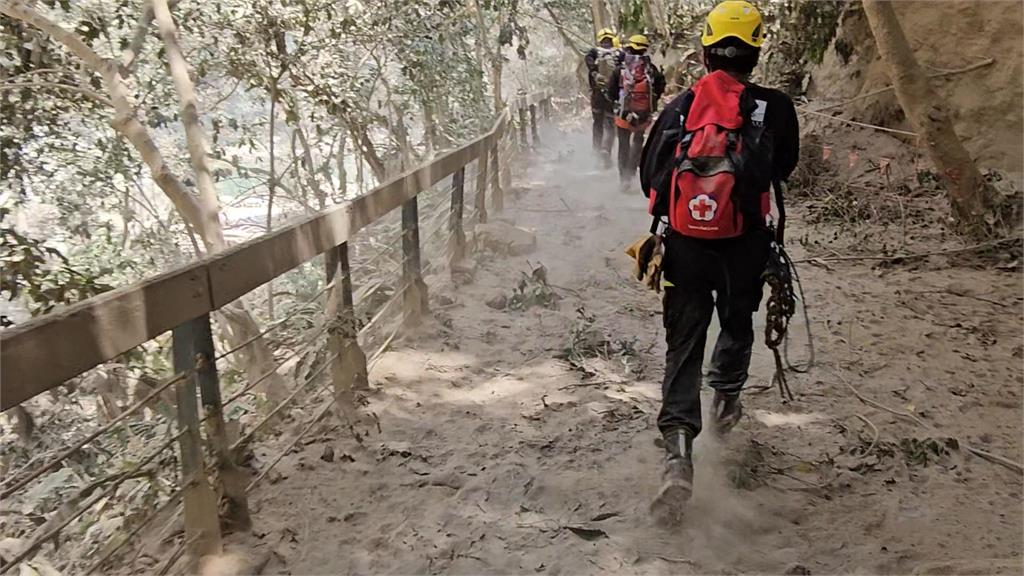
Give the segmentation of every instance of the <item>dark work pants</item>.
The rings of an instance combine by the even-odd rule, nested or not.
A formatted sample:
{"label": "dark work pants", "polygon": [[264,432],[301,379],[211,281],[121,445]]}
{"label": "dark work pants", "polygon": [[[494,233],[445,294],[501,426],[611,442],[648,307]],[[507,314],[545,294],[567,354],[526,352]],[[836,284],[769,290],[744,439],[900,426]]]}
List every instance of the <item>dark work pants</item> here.
{"label": "dark work pants", "polygon": [[593,124],[593,148],[595,152],[602,151],[606,157],[610,160],[612,148],[614,141],[614,133],[613,112],[609,109],[596,108],[592,108]]}
{"label": "dark work pants", "polygon": [[721,331],[713,353],[707,379],[710,387],[722,393],[739,393],[747,379],[753,341],[753,315],[759,307],[763,285],[762,276],[769,252],[770,238],[766,229],[758,228],[736,238],[720,240],[693,239],[670,232],[664,242],[663,278],[666,282],[663,301],[667,348],[662,407],[658,417],[659,430],[665,434],[682,428],[695,438],[702,428],[700,394],[705,343],[713,311],[717,310]]}
{"label": "dark work pants", "polygon": [[644,138],[644,130],[633,131],[622,127],[616,126],[618,137],[618,166],[620,177],[623,181],[631,179],[635,176],[638,169],[643,148]]}

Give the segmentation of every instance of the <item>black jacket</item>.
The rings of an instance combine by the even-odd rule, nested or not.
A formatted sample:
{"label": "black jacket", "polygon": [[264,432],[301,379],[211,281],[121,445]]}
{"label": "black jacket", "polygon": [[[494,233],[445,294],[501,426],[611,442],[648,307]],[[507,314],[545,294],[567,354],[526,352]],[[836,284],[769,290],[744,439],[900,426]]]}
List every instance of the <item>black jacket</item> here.
{"label": "black jacket", "polygon": [[588,72],[588,79],[589,85],[592,91],[596,88],[594,76],[597,68],[597,61],[599,53],[599,47],[591,47],[585,55],[585,62]]}
{"label": "black jacket", "polygon": [[[692,93],[687,91],[666,105],[654,124],[644,146],[639,170],[643,194],[648,197],[652,188],[656,190],[659,203],[652,208],[656,220],[668,214],[668,197],[675,150],[681,133],[682,111],[692,99]],[[792,100],[783,92],[747,82],[747,90],[754,99],[765,102],[764,119],[764,131],[770,134],[773,143],[771,181],[775,184],[787,181],[797,164],[799,157],[799,128],[797,114]],[[775,197],[780,216],[778,239],[782,238],[784,222],[784,209],[781,192]]]}
{"label": "black jacket", "polygon": [[[608,110],[612,110],[614,100],[609,100],[606,93],[601,91],[596,84],[595,79],[598,64],[599,50],[606,50],[598,47],[591,47],[585,56],[585,62],[588,72],[588,81],[591,93],[591,104],[593,108]],[[622,52],[618,49],[612,48],[615,52],[616,63],[622,60]]]}

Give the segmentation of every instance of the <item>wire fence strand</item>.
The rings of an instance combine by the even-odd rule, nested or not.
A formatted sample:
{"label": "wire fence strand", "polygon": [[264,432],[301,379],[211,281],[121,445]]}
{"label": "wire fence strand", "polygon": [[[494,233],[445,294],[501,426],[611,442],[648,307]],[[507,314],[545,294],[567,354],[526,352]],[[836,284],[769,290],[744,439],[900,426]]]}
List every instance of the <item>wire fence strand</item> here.
{"label": "wire fence strand", "polygon": [[[217,361],[225,358],[256,341],[286,323],[290,320],[295,318],[296,314],[292,314],[271,323],[271,325],[245,341],[234,347],[216,356],[214,360]],[[311,304],[318,299],[335,285],[336,279],[328,283],[314,295],[298,305],[296,308],[302,308]]]}
{"label": "wire fence strand", "polygon": [[112,480],[107,488],[92,498],[75,512],[70,514],[45,533],[28,544],[23,550],[7,563],[0,567],[0,574],[6,573],[12,568],[31,556],[44,543],[50,540],[74,520],[81,516],[100,500],[111,495],[125,481],[133,477],[133,475],[151,462],[187,432],[189,429],[183,429],[162,443],[159,447],[128,470],[121,473],[117,479]]}
{"label": "wire fence strand", "polygon": [[193,370],[189,370],[175,375],[154,389],[145,397],[134,404],[105,425],[101,427],[50,461],[0,493],[0,499],[7,498],[46,472],[52,470],[59,464],[91,442],[146,405],[166,389],[190,375]]}
{"label": "wire fence strand", "polygon": [[121,549],[137,535],[151,522],[166,512],[179,501],[183,494],[184,488],[179,488],[170,495],[166,501],[144,519],[137,524],[132,530],[122,537],[121,541],[93,563],[85,572],[86,575],[95,573]]}
{"label": "wire fence strand", "polygon": [[[246,486],[245,491],[248,494],[294,447],[315,425],[327,412],[334,403],[328,400],[315,415],[314,417],[307,421],[307,425],[303,429],[284,449],[280,451],[277,455],[263,471]],[[319,390],[314,397],[318,397],[329,388],[325,387]]]}
{"label": "wire fence strand", "polygon": [[238,400],[241,396],[248,394],[254,388],[274,374],[278,372],[284,365],[301,353],[306,351],[316,342],[317,338],[328,329],[330,323],[324,322],[305,342],[285,356],[281,361],[276,364],[274,368],[262,375],[254,381],[250,383],[221,403],[223,408]]}
{"label": "wire fence strand", "polygon": [[268,423],[269,421],[294,400],[298,393],[302,391],[334,361],[341,353],[335,353],[328,357],[323,363],[314,373],[308,376],[306,382],[296,387],[291,394],[283,400],[269,413],[253,426],[254,427],[230,446],[229,450],[233,452],[250,441],[260,429]]}

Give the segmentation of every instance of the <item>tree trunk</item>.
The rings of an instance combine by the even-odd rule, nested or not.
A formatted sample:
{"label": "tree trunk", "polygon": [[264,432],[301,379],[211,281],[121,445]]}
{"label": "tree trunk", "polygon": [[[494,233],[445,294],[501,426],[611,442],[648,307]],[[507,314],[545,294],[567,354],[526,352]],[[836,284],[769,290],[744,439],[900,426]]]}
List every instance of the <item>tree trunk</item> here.
{"label": "tree trunk", "polygon": [[[268,193],[266,219],[266,230],[268,234],[272,231],[273,219],[273,206],[277,176],[276,171],[276,156],[275,137],[277,92],[276,79],[272,79],[270,87],[269,134],[268,139],[269,159],[267,187]],[[273,279],[266,284],[267,311],[270,322],[275,320]]]}
{"label": "tree trunk", "polygon": [[651,0],[644,0],[643,4],[644,20],[647,31],[659,31],[657,18],[656,17],[656,10],[652,5]]}
{"label": "tree trunk", "polygon": [[198,203],[201,209],[200,217],[205,222],[201,229],[206,231],[202,238],[209,252],[221,251],[225,246],[220,219],[220,207],[214,179],[207,162],[207,144],[206,137],[198,116],[198,106],[193,84],[188,71],[188,66],[177,40],[177,31],[166,0],[152,0],[154,16],[165,46],[165,52],[175,89],[178,94],[181,106],[181,118],[185,129],[187,148],[196,178],[198,191]]}
{"label": "tree trunk", "polygon": [[649,20],[653,20],[652,30],[658,31],[664,38],[666,42],[665,46],[668,47],[671,37],[671,31],[668,24],[667,17],[667,9],[663,0],[645,0],[645,7],[647,11]]}
{"label": "tree trunk", "polygon": [[356,195],[362,195],[366,190],[365,163],[364,154],[357,141],[353,141],[353,151],[355,155],[356,177],[356,184],[357,190]]}
{"label": "tree trunk", "polygon": [[345,122],[348,124],[350,133],[353,139],[353,144],[359,147],[360,155],[368,164],[372,172],[378,183],[384,182],[386,178],[386,168],[384,162],[379,155],[366,127],[358,123],[350,122]]}
{"label": "tree trunk", "polygon": [[412,145],[409,140],[409,133],[404,120],[404,111],[396,105],[392,104],[392,109],[393,119],[389,122],[391,132],[394,137],[399,149],[399,164],[400,168],[399,172],[403,172],[412,168],[414,164],[414,151]]}
{"label": "tree trunk", "polygon": [[335,157],[338,183],[337,189],[342,200],[348,200],[348,173],[345,165],[347,141],[346,135],[343,131],[339,131],[339,136],[340,140],[337,153]]}
{"label": "tree trunk", "polygon": [[499,114],[505,108],[505,104],[503,98],[502,78],[503,68],[500,46],[492,60],[491,70],[492,90],[492,95],[495,114]]}
{"label": "tree trunk", "polygon": [[[491,82],[494,112],[498,114],[505,108],[502,96],[502,58],[500,45],[495,41],[496,49],[491,46],[488,32],[489,28],[486,24],[483,13],[478,0],[471,0],[477,23],[477,44],[478,48],[482,46],[487,58],[490,62],[489,71]],[[499,5],[498,25],[500,30],[504,19]]]}
{"label": "tree trunk", "polygon": [[[225,321],[223,325],[223,334],[231,347],[239,346],[261,332],[259,326],[242,302],[238,300],[221,308],[218,312]],[[245,370],[248,382],[254,382],[272,371],[275,365],[273,354],[263,337],[240,349],[235,364]],[[264,394],[273,407],[288,397],[288,389],[282,376],[275,372],[264,380],[256,390]]]}
{"label": "tree trunk", "polygon": [[915,58],[899,22],[891,2],[884,0],[863,0],[863,6],[881,57],[888,67],[897,98],[909,121],[919,135],[948,190],[953,211],[959,225],[964,232],[976,236],[985,236],[991,229],[985,222],[994,202],[993,195],[955,131],[945,106],[931,86]]}
{"label": "tree trunk", "polygon": [[594,32],[595,38],[598,31],[603,28],[609,27],[610,23],[610,17],[604,0],[591,0],[591,8]]}
{"label": "tree trunk", "polygon": [[438,117],[438,108],[430,98],[425,98],[420,103],[423,116],[424,130],[426,149],[426,157],[433,157],[438,149],[444,149],[450,145],[443,133],[438,127],[443,125]]}
{"label": "tree trunk", "polygon": [[[304,169],[307,175],[306,179],[309,187],[317,200],[320,209],[326,208],[326,195],[323,190],[317,177],[318,172],[312,150],[305,132],[300,123],[297,122],[293,128],[293,131],[300,145],[303,159],[299,163]],[[298,181],[301,186],[301,180]]]}

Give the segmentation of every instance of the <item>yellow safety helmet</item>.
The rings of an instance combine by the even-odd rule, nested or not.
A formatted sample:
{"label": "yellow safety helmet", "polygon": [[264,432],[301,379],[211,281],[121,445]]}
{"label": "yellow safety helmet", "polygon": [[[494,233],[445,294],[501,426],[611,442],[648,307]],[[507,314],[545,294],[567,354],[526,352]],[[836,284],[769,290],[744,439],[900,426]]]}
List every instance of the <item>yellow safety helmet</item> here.
{"label": "yellow safety helmet", "polygon": [[596,36],[597,41],[599,42],[606,39],[612,39],[614,43],[616,36],[615,32],[609,28],[603,28],[599,30]]}
{"label": "yellow safety helmet", "polygon": [[636,50],[647,50],[650,44],[648,39],[645,35],[637,34],[630,37],[628,42],[628,46]]}
{"label": "yellow safety helmet", "polygon": [[612,44],[614,48],[620,48],[621,46],[621,42],[618,36],[615,36],[612,40]]}
{"label": "yellow safety helmet", "polygon": [[714,7],[706,18],[705,27],[701,37],[701,45],[710,46],[727,37],[734,37],[755,48],[760,48],[765,38],[765,33],[761,15],[754,5],[744,0],[725,0]]}

